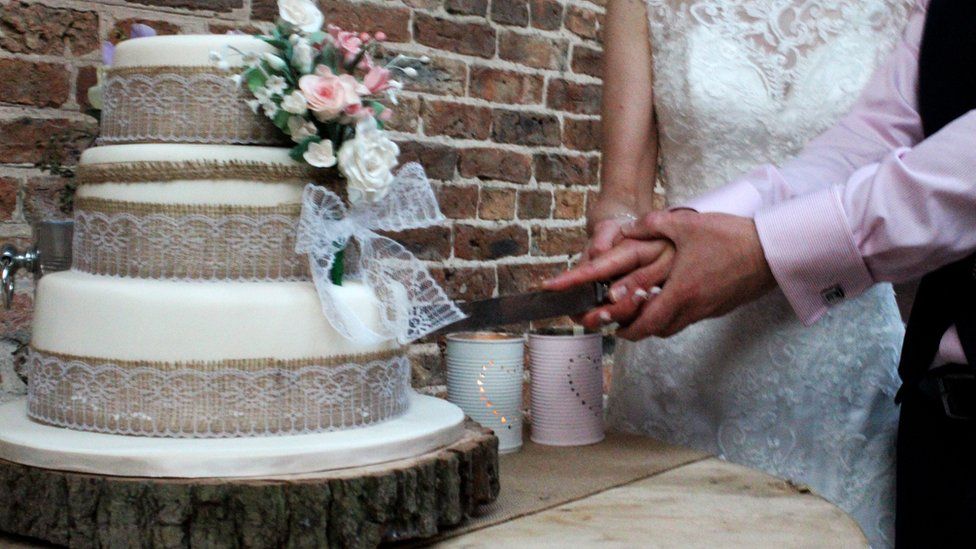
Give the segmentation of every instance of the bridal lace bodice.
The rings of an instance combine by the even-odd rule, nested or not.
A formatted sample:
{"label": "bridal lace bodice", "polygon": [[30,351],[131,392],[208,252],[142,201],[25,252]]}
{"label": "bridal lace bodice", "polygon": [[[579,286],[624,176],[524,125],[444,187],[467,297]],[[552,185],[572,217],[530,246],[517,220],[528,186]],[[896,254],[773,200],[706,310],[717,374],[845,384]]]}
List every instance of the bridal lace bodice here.
{"label": "bridal lace bodice", "polygon": [[[620,344],[610,402],[610,421],[619,427],[712,452],[720,456],[806,485],[854,515],[875,547],[891,545],[894,507],[894,440],[898,414],[892,398],[898,385],[896,369],[903,328],[890,286],[881,286],[833,311],[813,328],[802,327],[783,295],[776,292],[725,317],[700,323],[669,339]],[[660,144],[661,177],[669,202],[675,205],[767,163],[783,163],[848,110],[873,71],[898,40],[913,0],[647,0],[655,72],[654,89]]]}

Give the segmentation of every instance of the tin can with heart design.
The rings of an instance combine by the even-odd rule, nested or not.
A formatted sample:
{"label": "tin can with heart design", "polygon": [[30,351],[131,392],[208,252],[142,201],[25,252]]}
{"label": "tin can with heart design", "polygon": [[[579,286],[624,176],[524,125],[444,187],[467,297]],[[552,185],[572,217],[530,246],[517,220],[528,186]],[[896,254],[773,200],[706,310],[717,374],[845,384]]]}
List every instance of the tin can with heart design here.
{"label": "tin can with heart design", "polygon": [[592,444],[604,440],[602,335],[598,333],[576,334],[570,331],[545,331],[530,334],[528,343],[531,378],[531,440],[537,443],[556,446],[574,446]]}
{"label": "tin can with heart design", "polygon": [[447,337],[447,370],[448,400],[457,405],[469,416],[483,426],[492,429],[499,438],[499,453],[516,452],[522,447],[522,400],[524,365],[524,337],[517,335],[487,332],[450,333]]}

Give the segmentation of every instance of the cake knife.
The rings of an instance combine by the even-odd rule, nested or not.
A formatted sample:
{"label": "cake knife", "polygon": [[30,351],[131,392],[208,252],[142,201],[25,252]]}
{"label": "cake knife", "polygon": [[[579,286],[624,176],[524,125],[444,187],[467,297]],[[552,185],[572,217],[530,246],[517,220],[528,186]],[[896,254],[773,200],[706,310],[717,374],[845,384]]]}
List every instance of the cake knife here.
{"label": "cake knife", "polygon": [[543,319],[581,314],[609,302],[609,284],[600,282],[587,284],[563,291],[542,291],[463,303],[458,306],[468,317],[438,330],[437,334],[462,331],[475,331],[498,326]]}

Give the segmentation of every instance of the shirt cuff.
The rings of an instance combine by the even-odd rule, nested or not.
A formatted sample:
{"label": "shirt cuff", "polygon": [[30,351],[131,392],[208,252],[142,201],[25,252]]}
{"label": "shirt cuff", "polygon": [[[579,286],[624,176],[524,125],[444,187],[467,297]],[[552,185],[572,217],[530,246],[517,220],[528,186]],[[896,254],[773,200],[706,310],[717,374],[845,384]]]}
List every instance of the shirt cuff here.
{"label": "shirt cuff", "polygon": [[751,218],[753,217],[762,204],[761,196],[755,187],[743,179],[712,190],[672,209],[691,209],[701,213],[722,213]]}
{"label": "shirt cuff", "polygon": [[760,211],[755,216],[756,226],[767,261],[775,278],[800,320],[808,326],[820,319],[830,307],[861,294],[873,285],[874,281],[855,243],[836,189],[831,188],[797,197]]}

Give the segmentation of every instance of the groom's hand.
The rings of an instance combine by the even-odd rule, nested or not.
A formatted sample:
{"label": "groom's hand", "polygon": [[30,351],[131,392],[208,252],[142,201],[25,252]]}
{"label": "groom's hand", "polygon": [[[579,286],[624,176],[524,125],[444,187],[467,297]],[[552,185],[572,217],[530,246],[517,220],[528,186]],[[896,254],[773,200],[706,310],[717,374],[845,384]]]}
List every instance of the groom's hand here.
{"label": "groom's hand", "polygon": [[[635,223],[622,227],[622,234],[629,239],[648,239],[665,238],[674,242],[676,249],[674,263],[661,293],[646,303],[635,320],[617,333],[622,337],[636,341],[649,336],[667,337],[702,319],[721,316],[744,304],[760,297],[775,287],[776,283],[764,255],[753,219],[723,214],[702,214],[687,210],[669,212],[655,212],[647,215]],[[626,283],[626,278],[616,284]]]}

